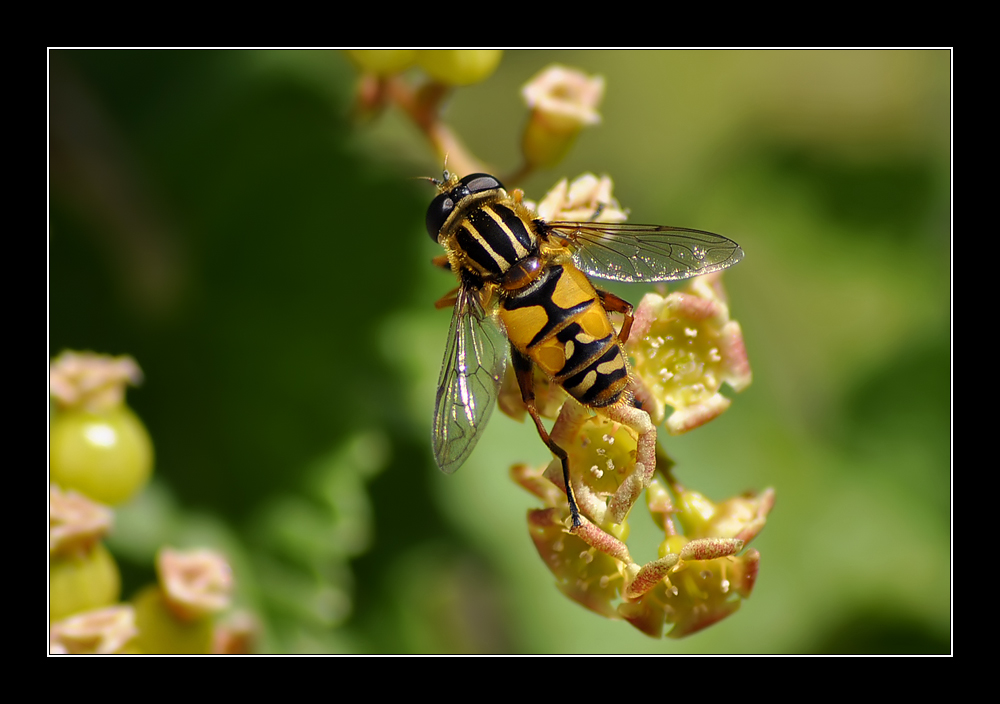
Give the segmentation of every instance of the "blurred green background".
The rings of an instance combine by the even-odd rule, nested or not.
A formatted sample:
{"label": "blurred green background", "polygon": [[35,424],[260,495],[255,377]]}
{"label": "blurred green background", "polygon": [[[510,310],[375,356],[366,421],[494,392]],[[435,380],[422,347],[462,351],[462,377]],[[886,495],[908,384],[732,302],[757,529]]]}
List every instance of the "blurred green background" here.
{"label": "blurred green background", "polygon": [[[54,51],[50,58],[50,354],[69,348],[135,356],[147,378],[128,400],[147,424],[156,446],[156,481],[133,505],[121,509],[112,548],[125,574],[125,597],[149,578],[156,546],[215,544],[231,555],[239,585],[238,602],[259,616],[265,652],[947,653],[950,648],[950,53],[943,51],[510,51],[486,82],[454,92],[446,117],[472,151],[504,173],[517,166],[519,136],[526,117],[519,86],[554,61],[606,77],[602,125],[584,132],[564,164],[523,184],[535,200],[560,178],[590,171],[614,177],[616,195],[636,219],[721,232],[742,244],[747,258],[725,276],[733,315],[743,327],[755,381],[716,422],[677,439],[660,434],[683,482],[719,501],[747,489],[776,488],[777,504],[755,546],[762,555],[756,591],[737,614],[686,641],[651,640],[622,622],[607,621],[562,597],[527,536],[524,512],[537,503],[507,478],[511,463],[549,459],[533,428],[497,414],[467,466],[450,478],[435,469],[428,439],[434,393],[449,317],[432,306],[454,281],[428,264],[436,249],[422,225],[433,188],[411,177],[440,175],[441,167],[416,130],[395,112],[361,125],[350,119],[356,73],[341,52],[169,51]],[[636,559],[655,559],[655,541],[642,545],[643,518],[635,516]],[[645,288],[619,291],[637,303]]]}

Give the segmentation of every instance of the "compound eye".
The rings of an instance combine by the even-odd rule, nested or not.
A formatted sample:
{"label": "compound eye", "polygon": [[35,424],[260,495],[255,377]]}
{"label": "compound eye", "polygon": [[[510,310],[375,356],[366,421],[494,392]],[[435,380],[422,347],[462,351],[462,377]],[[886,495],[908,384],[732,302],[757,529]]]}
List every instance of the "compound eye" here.
{"label": "compound eye", "polygon": [[461,179],[461,183],[467,188],[469,193],[477,193],[489,190],[502,189],[503,185],[497,178],[491,175],[483,173],[479,173],[469,175]]}
{"label": "compound eye", "polygon": [[450,193],[443,193],[435,197],[428,209],[426,216],[426,226],[428,234],[434,242],[438,242],[438,236],[442,227],[455,206],[455,202]]}

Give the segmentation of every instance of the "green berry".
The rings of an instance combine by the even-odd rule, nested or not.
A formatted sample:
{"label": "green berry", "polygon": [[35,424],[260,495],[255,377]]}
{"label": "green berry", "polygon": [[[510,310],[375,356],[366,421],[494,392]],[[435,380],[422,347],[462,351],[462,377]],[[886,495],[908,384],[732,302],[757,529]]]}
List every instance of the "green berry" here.
{"label": "green berry", "polygon": [[151,654],[207,654],[211,652],[213,629],[213,622],[211,618],[205,617],[183,622],[171,611],[162,594],[160,587],[156,585],[150,585],[133,598],[136,622],[139,633],[136,642],[136,646],[140,652]]}
{"label": "green berry", "polygon": [[437,81],[450,85],[468,85],[485,80],[497,69],[502,55],[502,50],[425,50],[418,52],[417,61],[424,71]]}
{"label": "green berry", "polygon": [[414,63],[416,50],[345,50],[345,52],[358,67],[367,72],[380,76],[389,76],[403,71]]}
{"label": "green berry", "polygon": [[111,505],[119,504],[129,499],[145,485],[151,475],[153,462],[152,442],[142,422],[128,407],[122,405],[99,413],[78,409],[58,410],[51,419],[50,460],[51,481],[66,489],[74,489],[96,501]]}
{"label": "green berry", "polygon": [[120,596],[120,575],[114,559],[102,544],[97,543],[90,549],[70,555],[55,555],[50,558],[50,620],[57,621],[77,613],[109,606],[117,602]]}

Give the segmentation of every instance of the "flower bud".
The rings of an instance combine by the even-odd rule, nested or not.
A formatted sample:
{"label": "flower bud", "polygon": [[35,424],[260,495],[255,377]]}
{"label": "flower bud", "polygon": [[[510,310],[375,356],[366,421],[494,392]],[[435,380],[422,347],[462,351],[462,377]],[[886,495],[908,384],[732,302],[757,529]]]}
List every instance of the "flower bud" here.
{"label": "flower bud", "polygon": [[603,97],[604,81],[601,76],[589,77],[577,70],[554,65],[539,74],[522,88],[522,95],[532,112],[522,138],[522,150],[526,163],[534,167],[551,167],[562,159],[583,127],[600,123],[600,116],[596,109]]}

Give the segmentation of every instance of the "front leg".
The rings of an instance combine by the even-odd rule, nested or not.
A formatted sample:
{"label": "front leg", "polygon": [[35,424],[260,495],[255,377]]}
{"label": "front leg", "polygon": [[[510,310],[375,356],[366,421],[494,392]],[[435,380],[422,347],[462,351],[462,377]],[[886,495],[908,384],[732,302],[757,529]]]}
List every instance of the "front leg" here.
{"label": "front leg", "polygon": [[456,287],[447,293],[435,302],[435,308],[439,310],[441,309],[454,307],[460,287]]}

